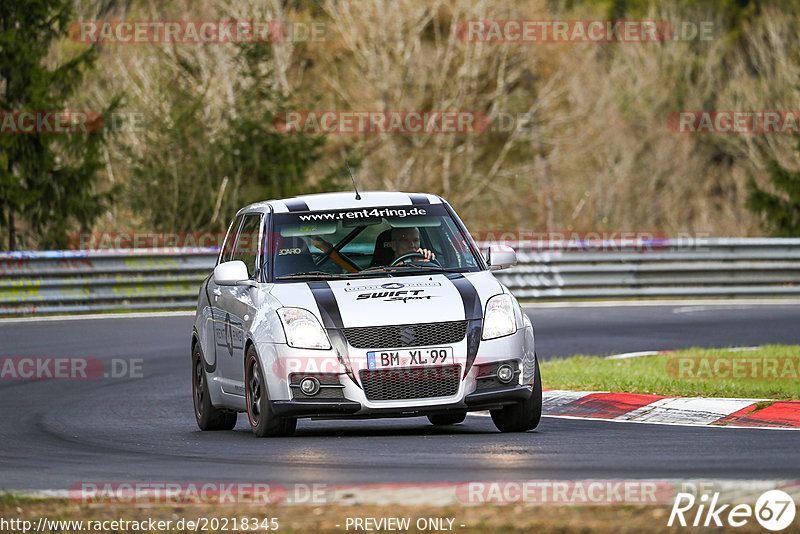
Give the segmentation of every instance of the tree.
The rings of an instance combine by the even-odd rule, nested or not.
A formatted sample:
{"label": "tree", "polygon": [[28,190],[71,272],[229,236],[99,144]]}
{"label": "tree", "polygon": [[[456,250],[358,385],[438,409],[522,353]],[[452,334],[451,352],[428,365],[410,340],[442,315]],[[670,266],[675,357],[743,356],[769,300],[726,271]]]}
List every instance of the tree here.
{"label": "tree", "polygon": [[269,198],[280,198],[330,187],[337,182],[329,175],[311,184],[308,175],[309,168],[320,158],[325,139],[322,135],[283,134],[275,130],[272,122],[278,112],[290,108],[290,97],[276,89],[272,83],[270,67],[271,52],[269,46],[241,45],[236,56],[237,75],[232,88],[233,101],[216,114],[201,84],[192,74],[200,70],[198,57],[181,58],[172,65],[173,70],[160,81],[160,114],[139,138],[140,148],[129,151],[131,178],[126,196],[133,210],[142,217],[141,223],[151,230],[166,232],[225,231],[233,213],[245,204]]}
{"label": "tree", "polygon": [[321,149],[326,142],[323,135],[287,134],[276,131],[273,123],[277,112],[290,109],[290,97],[274,88],[268,66],[271,55],[270,48],[259,45],[241,45],[238,59],[242,64],[242,80],[237,92],[235,112],[230,115],[220,146],[225,161],[224,166],[232,175],[241,177],[242,184],[250,181],[254,186],[256,198],[279,198],[312,192],[307,173],[312,164],[319,159]]}
{"label": "tree", "polygon": [[[76,227],[85,232],[110,203],[112,192],[96,192],[96,177],[103,164],[100,156],[105,137],[102,127],[96,133],[0,133],[0,226],[8,230],[7,248],[13,250],[20,244],[19,227],[24,226],[31,235],[20,240],[26,247],[36,243],[40,247],[65,247],[68,229]],[[48,67],[46,60],[53,44],[66,35],[71,18],[71,0],[30,0],[25,2],[0,2],[0,108],[5,116],[25,111],[50,112],[65,110],[67,102],[82,82],[83,76],[96,60],[96,48],[89,47],[53,68]],[[107,113],[119,103],[116,98],[111,107],[101,113]]]}
{"label": "tree", "polygon": [[[777,161],[773,160],[768,163],[769,180],[776,191],[775,193],[759,188],[753,178],[749,179],[747,206],[753,212],[763,217],[765,227],[774,237],[800,237],[800,171],[793,171],[782,167]],[[796,149],[800,152],[800,140]]]}

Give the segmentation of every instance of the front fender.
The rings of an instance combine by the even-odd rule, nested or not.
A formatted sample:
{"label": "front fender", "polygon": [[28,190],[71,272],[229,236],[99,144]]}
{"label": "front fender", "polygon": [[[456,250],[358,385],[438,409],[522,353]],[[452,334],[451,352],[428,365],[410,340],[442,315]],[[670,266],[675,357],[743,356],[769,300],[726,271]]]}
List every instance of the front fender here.
{"label": "front fender", "polygon": [[290,400],[288,382],[287,377],[280,372],[281,367],[279,353],[280,345],[267,342],[261,342],[254,345],[257,353],[267,387],[270,400]]}

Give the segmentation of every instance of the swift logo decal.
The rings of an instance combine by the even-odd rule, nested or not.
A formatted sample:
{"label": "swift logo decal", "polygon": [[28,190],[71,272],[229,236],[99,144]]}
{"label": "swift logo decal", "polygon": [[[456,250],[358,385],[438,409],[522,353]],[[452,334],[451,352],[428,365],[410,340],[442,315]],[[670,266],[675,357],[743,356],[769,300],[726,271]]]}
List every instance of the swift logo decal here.
{"label": "swift logo decal", "polygon": [[414,290],[381,291],[369,293],[363,293],[358,295],[356,300],[360,301],[370,299],[381,299],[386,302],[391,302],[396,301],[407,302],[410,300],[428,300],[437,296],[434,295],[420,295],[425,291],[421,289]]}

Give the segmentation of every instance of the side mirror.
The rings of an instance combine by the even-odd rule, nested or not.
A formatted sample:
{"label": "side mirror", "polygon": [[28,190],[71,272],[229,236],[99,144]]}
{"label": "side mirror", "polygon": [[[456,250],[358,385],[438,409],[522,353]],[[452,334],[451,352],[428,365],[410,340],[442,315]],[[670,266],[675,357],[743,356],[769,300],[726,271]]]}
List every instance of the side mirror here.
{"label": "side mirror", "polygon": [[508,268],[514,266],[517,262],[516,254],[513,248],[505,245],[491,245],[488,249],[486,255],[486,260],[490,267],[490,270],[499,270]]}
{"label": "side mirror", "polygon": [[216,284],[222,286],[230,286],[243,285],[254,286],[257,284],[254,281],[249,279],[249,274],[246,266],[244,262],[237,260],[222,263],[215,267],[213,274],[213,279]]}

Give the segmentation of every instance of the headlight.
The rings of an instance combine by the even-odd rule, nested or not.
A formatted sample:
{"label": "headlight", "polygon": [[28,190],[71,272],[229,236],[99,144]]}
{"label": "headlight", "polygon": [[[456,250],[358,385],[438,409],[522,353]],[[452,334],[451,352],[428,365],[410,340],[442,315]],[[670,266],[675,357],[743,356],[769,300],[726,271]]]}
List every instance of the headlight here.
{"label": "headlight", "polygon": [[513,301],[511,296],[506,294],[502,294],[491,297],[487,303],[484,320],[482,340],[494,339],[512,334],[516,331],[516,327]]}
{"label": "headlight", "polygon": [[288,345],[295,348],[316,349],[330,349],[331,347],[328,337],[315,316],[310,312],[304,309],[298,308],[279,308],[277,312],[281,320],[286,336]]}

